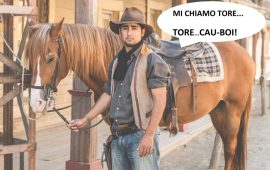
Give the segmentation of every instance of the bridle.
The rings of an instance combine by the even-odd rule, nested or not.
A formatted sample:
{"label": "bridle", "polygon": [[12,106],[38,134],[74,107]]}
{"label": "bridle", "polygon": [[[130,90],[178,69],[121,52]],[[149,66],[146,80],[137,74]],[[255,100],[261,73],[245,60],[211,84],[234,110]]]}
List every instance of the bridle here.
{"label": "bridle", "polygon": [[[65,108],[71,107],[71,105],[60,109],[55,108],[54,103],[54,93],[58,92],[57,91],[56,81],[57,77],[58,69],[60,64],[62,53],[62,40],[60,36],[59,37],[53,40],[53,41],[58,43],[57,60],[52,78],[51,77],[51,82],[50,84],[46,84],[42,86],[36,86],[31,84],[30,87],[33,89],[37,89],[44,90],[46,95],[46,102],[47,100],[46,108],[53,106],[49,112],[55,111],[60,118],[67,124],[71,123],[60,113],[60,110],[67,109]],[[101,123],[101,122],[105,119],[103,118],[95,124],[94,125],[81,129],[89,129],[94,127]]]}
{"label": "bridle", "polygon": [[54,106],[54,93],[58,92],[57,91],[56,81],[57,77],[58,69],[61,59],[62,53],[62,41],[60,35],[59,37],[53,40],[53,41],[58,43],[57,59],[53,74],[52,79],[51,77],[51,82],[50,84],[46,84],[42,86],[38,86],[30,84],[32,89],[37,89],[44,90],[46,95],[46,103],[47,101],[46,108],[53,106],[52,109],[54,111],[61,117],[63,121],[64,121],[68,124],[69,123],[65,117],[58,111],[63,109],[56,109]]}
{"label": "bridle", "polygon": [[57,78],[58,68],[61,60],[62,52],[62,41],[60,36],[56,39],[52,41],[54,41],[58,43],[58,46],[57,59],[53,75],[51,79],[51,83],[50,84],[46,84],[42,86],[36,86],[31,84],[31,88],[35,89],[39,89],[44,90],[46,95],[46,99],[49,104],[53,104],[54,103],[50,103],[54,101],[53,94],[57,92],[56,80]]}

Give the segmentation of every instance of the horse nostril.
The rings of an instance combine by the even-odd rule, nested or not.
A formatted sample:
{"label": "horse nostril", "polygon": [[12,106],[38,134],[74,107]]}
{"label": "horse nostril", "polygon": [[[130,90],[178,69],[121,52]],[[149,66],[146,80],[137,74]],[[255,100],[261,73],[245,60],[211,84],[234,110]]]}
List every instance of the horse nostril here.
{"label": "horse nostril", "polygon": [[44,101],[40,100],[36,100],[36,101],[31,102],[33,107],[39,107],[43,105],[44,105]]}
{"label": "horse nostril", "polygon": [[31,100],[30,104],[33,111],[33,112],[38,113],[42,113],[46,105],[46,101],[40,100]]}

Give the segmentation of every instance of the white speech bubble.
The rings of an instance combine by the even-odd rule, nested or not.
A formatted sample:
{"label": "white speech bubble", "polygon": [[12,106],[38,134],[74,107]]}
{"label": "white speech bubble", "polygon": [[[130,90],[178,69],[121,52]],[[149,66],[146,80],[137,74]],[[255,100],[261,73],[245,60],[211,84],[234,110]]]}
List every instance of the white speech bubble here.
{"label": "white speech bubble", "polygon": [[247,6],[242,5],[233,3],[225,2],[217,2],[210,1],[206,2],[198,2],[185,4],[174,7],[167,10],[162,13],[159,17],[157,21],[160,28],[165,32],[171,35],[179,38],[180,43],[182,47],[198,42],[214,42],[229,41],[239,39],[250,36],[259,31],[265,26],[266,22],[265,18],[261,13],[254,9]]}

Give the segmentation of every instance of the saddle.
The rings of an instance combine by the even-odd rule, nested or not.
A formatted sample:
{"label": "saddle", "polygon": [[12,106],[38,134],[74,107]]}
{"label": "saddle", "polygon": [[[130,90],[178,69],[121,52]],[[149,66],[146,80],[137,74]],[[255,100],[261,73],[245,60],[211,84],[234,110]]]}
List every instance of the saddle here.
{"label": "saddle", "polygon": [[[153,43],[149,46],[154,52],[161,56],[166,63],[167,63],[170,68],[171,72],[169,85],[167,91],[167,101],[165,109],[163,115],[163,120],[167,126],[169,124],[169,130],[172,135],[174,135],[178,132],[178,128],[177,111],[175,104],[175,99],[176,93],[180,87],[187,86],[192,83],[193,103],[193,112],[196,113],[197,107],[197,91],[196,93],[197,79],[196,70],[194,62],[195,62],[195,57],[202,54],[204,50],[202,44],[198,43],[182,48],[179,41],[170,41],[160,40],[158,43],[153,45]],[[185,67],[185,62],[183,56],[188,57],[191,64],[191,70],[192,76],[190,77]]]}
{"label": "saddle", "polygon": [[154,49],[155,53],[159,54],[163,56],[166,56],[166,58],[175,58],[183,56],[185,54],[186,50],[185,48],[180,48],[180,42],[178,41],[172,41],[160,40],[159,48],[156,48]]}
{"label": "saddle", "polygon": [[211,43],[201,42],[196,43],[188,46],[182,47],[178,40],[170,41],[160,40],[156,33],[152,33],[145,41],[145,42],[149,48],[162,57],[164,61],[168,64],[171,72],[169,85],[167,91],[167,101],[165,109],[163,115],[163,120],[165,123],[165,125],[169,125],[169,130],[172,135],[174,135],[178,132],[178,128],[177,111],[175,104],[177,102],[175,98],[177,92],[180,87],[187,86],[191,85],[192,89],[193,113],[196,114],[197,110],[197,82],[213,82],[225,79],[224,78],[224,72],[221,58],[217,48]]}

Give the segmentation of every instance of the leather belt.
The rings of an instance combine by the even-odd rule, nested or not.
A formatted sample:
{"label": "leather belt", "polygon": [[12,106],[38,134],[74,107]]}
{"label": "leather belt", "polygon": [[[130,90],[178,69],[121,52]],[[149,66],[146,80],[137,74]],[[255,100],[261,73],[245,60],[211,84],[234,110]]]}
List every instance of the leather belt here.
{"label": "leather belt", "polygon": [[118,124],[120,125],[114,124],[110,127],[111,133],[113,137],[117,137],[125,135],[134,133],[140,129],[133,123],[128,123],[130,124]]}

